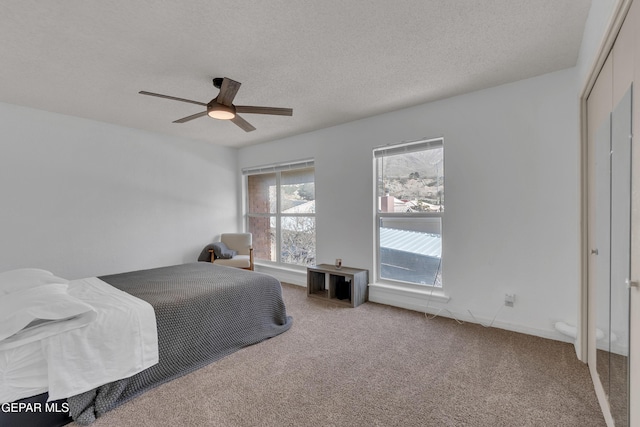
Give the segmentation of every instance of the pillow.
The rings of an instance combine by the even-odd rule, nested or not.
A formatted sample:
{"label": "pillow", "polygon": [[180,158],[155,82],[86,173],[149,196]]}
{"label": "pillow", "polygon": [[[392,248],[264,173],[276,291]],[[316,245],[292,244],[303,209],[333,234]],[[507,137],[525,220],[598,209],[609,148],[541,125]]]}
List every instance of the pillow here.
{"label": "pillow", "polygon": [[0,298],[0,349],[9,348],[38,340],[62,332],[84,326],[94,320],[97,314],[92,306],[68,294],[66,284],[44,284],[36,287],[32,287],[13,292]]}
{"label": "pillow", "polygon": [[213,243],[213,248],[216,258],[223,259],[230,259],[237,255],[237,251],[229,249],[224,243],[220,242]]}
{"label": "pillow", "polygon": [[7,294],[20,290],[47,284],[69,284],[68,280],[55,276],[50,272],[46,270],[35,268],[23,268],[21,269],[12,270],[0,273],[0,295]]}

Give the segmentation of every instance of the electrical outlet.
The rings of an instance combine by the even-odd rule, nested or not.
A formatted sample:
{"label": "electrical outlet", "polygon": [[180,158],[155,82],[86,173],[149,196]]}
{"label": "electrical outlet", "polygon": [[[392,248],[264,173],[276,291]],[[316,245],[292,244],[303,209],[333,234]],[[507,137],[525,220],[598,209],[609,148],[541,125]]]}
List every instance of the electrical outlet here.
{"label": "electrical outlet", "polygon": [[515,294],[505,294],[505,306],[509,307],[513,307],[515,302]]}

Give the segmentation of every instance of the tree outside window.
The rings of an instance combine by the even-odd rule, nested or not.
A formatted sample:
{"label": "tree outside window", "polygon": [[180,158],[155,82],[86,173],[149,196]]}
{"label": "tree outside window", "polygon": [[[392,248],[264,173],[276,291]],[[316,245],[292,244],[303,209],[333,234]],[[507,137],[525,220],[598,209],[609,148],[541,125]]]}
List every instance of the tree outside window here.
{"label": "tree outside window", "polygon": [[315,248],[315,191],[313,166],[295,169],[256,174],[248,174],[247,179],[248,208],[247,217],[247,230],[253,234],[254,256],[256,260],[305,266],[314,264],[316,259]]}

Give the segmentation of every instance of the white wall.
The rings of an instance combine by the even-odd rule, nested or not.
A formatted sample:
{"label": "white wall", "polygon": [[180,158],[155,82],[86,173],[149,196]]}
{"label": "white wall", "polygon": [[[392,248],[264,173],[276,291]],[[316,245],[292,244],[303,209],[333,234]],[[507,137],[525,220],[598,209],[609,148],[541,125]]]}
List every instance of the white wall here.
{"label": "white wall", "polygon": [[221,232],[237,230],[238,224],[236,150],[184,139],[180,139],[73,117],[0,103],[0,194],[2,199],[0,214],[0,271],[22,267],[41,267],[71,279],[195,261],[201,249]]}
{"label": "white wall", "polygon": [[[502,308],[494,326],[565,340],[552,326],[558,320],[576,325],[578,285],[579,199],[578,107],[576,92],[576,69],[570,69],[494,88],[460,96],[240,150],[239,163],[241,167],[312,157],[316,163],[317,237],[317,261],[330,263],[339,256],[345,265],[370,269],[370,281],[374,283],[373,176],[372,148],[382,145],[426,137],[444,136],[445,151],[446,209],[443,226],[443,265],[444,291],[450,298],[448,303],[429,302],[432,311],[443,306],[460,318],[471,320],[468,310],[480,321],[489,321],[503,306],[505,292],[517,294],[515,308]],[[387,289],[370,287],[370,299],[422,311],[427,305],[426,296],[393,292]]]}

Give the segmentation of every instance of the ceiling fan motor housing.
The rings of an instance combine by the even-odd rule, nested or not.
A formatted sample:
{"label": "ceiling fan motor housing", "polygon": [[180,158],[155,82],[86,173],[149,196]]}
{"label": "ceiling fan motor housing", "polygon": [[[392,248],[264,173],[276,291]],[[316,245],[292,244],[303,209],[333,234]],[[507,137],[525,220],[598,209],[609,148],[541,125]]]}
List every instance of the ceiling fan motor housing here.
{"label": "ceiling fan motor housing", "polygon": [[228,120],[234,118],[236,115],[236,109],[234,105],[227,106],[217,102],[217,97],[207,104],[207,113],[210,117],[223,120]]}

